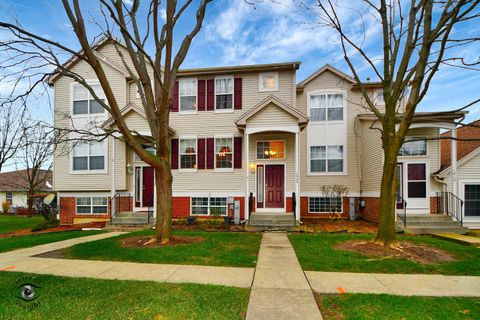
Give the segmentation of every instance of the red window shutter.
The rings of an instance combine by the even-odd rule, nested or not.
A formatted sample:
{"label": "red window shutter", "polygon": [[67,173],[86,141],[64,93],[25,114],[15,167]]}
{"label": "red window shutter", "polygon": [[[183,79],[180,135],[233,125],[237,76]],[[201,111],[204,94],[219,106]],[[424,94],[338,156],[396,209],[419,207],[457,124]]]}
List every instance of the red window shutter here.
{"label": "red window shutter", "polygon": [[215,156],[214,145],[214,138],[207,138],[207,157],[206,161],[207,165],[207,169],[214,169],[214,160]]}
{"label": "red window shutter", "polygon": [[206,81],[204,80],[199,80],[198,83],[198,111],[205,111],[205,89]]}
{"label": "red window shutter", "polygon": [[205,169],[205,138],[200,138],[197,140],[198,148],[198,169]]}
{"label": "red window shutter", "polygon": [[215,86],[214,79],[210,79],[208,80],[207,81],[207,110],[212,111],[210,110],[214,110],[214,104],[215,92],[214,94]]}
{"label": "red window shutter", "polygon": [[237,110],[241,110],[242,108],[242,78],[235,78],[234,81],[234,109]]}
{"label": "red window shutter", "polygon": [[178,112],[179,110],[179,85],[178,81],[176,81],[174,86],[173,97],[173,102],[171,111],[174,112]]}
{"label": "red window shutter", "polygon": [[242,168],[242,137],[234,137],[234,167],[235,169],[239,169]]}
{"label": "red window shutter", "polygon": [[179,140],[177,139],[172,139],[171,142],[171,168],[174,169],[178,169],[178,158]]}

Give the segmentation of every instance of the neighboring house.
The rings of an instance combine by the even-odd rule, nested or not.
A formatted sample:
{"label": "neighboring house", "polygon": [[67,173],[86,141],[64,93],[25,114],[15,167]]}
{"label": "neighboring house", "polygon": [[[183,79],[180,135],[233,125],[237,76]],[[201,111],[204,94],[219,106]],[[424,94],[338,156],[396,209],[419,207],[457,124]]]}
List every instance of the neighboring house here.
{"label": "neighboring house", "polygon": [[[461,213],[465,225],[471,227],[480,227],[480,120],[479,120],[456,129],[456,137],[460,140],[456,143],[457,155],[456,173],[453,173],[451,157],[452,139],[441,140],[441,169],[437,175],[438,179],[444,183],[444,191],[449,191],[459,197],[463,202],[461,209]],[[452,133],[450,131],[442,133],[442,137],[451,137]]]}
{"label": "neighboring house", "polygon": [[[22,170],[0,173],[0,204],[4,202],[9,203],[12,208],[21,207],[27,207],[27,192],[28,188],[27,169]],[[49,193],[53,192],[52,181],[52,171],[46,172],[43,169],[41,175],[39,176],[46,177],[45,181],[41,183],[42,187],[38,190],[37,194]]]}
{"label": "neighboring house", "polygon": [[[351,77],[327,65],[297,84],[296,72],[300,66],[299,62],[179,70],[170,122],[173,186],[173,218],[184,218],[190,216],[207,217],[215,213],[226,214],[229,198],[240,201],[242,220],[261,212],[294,213],[297,221],[328,216],[332,205],[346,217],[351,213],[373,220],[378,218],[379,199],[383,157],[379,130],[375,130],[376,120],[362,105],[362,95],[357,84]],[[61,223],[66,224],[109,219],[111,197],[125,197],[124,205],[128,211],[145,211],[154,200],[154,174],[152,169],[138,158],[121,140],[110,137],[103,141],[64,145],[74,149],[68,155],[58,151],[54,160],[54,188],[59,197]],[[436,194],[443,186],[430,176],[440,169],[440,144],[438,140],[422,140],[405,143],[399,156],[401,179],[398,201],[407,201],[407,214],[428,214],[436,211]],[[115,128],[114,122],[82,86],[67,77],[56,74],[48,81],[55,89],[55,127],[82,127],[93,125],[107,131]],[[144,136],[146,149],[150,148],[148,126],[138,93],[112,44],[105,40],[96,44],[96,53],[102,62],[119,103],[124,106],[123,115],[129,127]],[[441,128],[453,129],[452,121],[464,118],[465,112],[417,113],[408,136],[415,139],[439,137]],[[65,67],[81,74],[102,97],[102,91],[91,69],[82,61],[72,58]],[[342,198],[326,198],[320,191],[321,185],[342,184],[349,188],[348,196]],[[382,111],[380,84],[372,83],[367,86]]]}

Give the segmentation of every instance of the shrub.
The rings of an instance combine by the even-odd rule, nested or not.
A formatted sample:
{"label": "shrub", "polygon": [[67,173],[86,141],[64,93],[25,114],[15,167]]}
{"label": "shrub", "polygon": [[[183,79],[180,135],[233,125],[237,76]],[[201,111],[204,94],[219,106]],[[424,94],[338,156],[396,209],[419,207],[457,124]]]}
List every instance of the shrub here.
{"label": "shrub", "polygon": [[16,212],[17,215],[29,215],[29,213],[28,208],[22,207],[17,207],[15,212]]}
{"label": "shrub", "polygon": [[59,224],[59,220],[55,219],[49,219],[43,221],[31,229],[32,232],[44,230],[57,227]]}
{"label": "shrub", "polygon": [[7,201],[3,201],[2,204],[2,211],[5,215],[6,214],[9,212],[11,206]]}

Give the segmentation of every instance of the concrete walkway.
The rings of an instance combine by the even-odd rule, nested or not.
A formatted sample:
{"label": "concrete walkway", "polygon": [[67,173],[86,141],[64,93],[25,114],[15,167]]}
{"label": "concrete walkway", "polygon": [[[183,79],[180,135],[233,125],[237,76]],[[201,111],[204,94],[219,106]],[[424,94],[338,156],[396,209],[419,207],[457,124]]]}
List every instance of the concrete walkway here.
{"label": "concrete walkway", "polygon": [[474,276],[457,276],[435,275],[413,274],[386,274],[364,273],[319,272],[307,271],[305,273],[314,291],[321,293],[331,294],[346,293],[359,293],[388,294],[406,296],[439,296],[480,297],[480,277]]}
{"label": "concrete walkway", "polygon": [[76,238],[3,253],[0,254],[0,271],[11,271],[72,277],[85,277],[89,278],[149,281],[176,283],[188,283],[211,284],[247,288],[251,286],[254,272],[253,268],[218,267],[208,266],[161,264],[156,264],[125,262],[82,260],[44,258],[32,256],[48,252],[63,249],[81,243],[99,240],[120,235],[123,232],[111,232],[95,235]]}
{"label": "concrete walkway", "polygon": [[286,233],[264,233],[263,235],[252,287],[246,318],[247,320],[266,319],[323,319],[318,308],[309,284],[301,268],[294,251],[288,239]]}

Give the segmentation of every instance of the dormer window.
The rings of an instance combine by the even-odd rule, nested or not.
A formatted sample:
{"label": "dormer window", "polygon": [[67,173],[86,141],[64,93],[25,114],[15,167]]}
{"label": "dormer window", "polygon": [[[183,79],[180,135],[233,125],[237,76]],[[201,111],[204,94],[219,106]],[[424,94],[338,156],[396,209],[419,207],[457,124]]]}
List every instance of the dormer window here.
{"label": "dormer window", "polygon": [[278,91],[278,73],[276,72],[270,72],[268,73],[260,73],[259,76],[259,91],[262,92],[274,91]]}
{"label": "dormer window", "polygon": [[197,79],[193,78],[188,79],[181,79],[179,82],[179,88],[180,110],[182,112],[193,112],[197,110]]}

